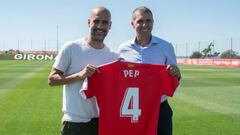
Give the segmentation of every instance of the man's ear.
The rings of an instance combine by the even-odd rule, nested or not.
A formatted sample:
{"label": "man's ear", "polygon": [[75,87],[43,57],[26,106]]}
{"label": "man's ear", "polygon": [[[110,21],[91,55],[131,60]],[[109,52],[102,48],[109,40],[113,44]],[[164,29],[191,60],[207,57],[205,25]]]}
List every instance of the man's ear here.
{"label": "man's ear", "polygon": [[135,29],[133,21],[131,21],[131,24],[134,29]]}
{"label": "man's ear", "polygon": [[112,20],[111,22],[110,20],[109,29],[111,29],[112,24]]}
{"label": "man's ear", "polygon": [[88,27],[90,27],[90,19],[88,19]]}

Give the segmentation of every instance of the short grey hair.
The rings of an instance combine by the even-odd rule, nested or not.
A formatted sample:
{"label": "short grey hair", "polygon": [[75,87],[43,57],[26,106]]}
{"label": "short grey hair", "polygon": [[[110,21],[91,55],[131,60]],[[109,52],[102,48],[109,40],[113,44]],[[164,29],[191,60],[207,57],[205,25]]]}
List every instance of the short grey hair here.
{"label": "short grey hair", "polygon": [[132,20],[135,20],[136,19],[135,14],[136,12],[141,11],[145,13],[150,13],[153,18],[153,15],[150,9],[144,6],[139,6],[141,7],[137,7],[132,13]]}

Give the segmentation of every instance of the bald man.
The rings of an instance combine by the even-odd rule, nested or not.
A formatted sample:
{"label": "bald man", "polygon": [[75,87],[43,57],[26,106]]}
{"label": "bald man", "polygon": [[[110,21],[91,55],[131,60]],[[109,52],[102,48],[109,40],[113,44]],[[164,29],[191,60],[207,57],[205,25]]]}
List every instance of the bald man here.
{"label": "bald man", "polygon": [[87,100],[84,99],[80,96],[79,91],[84,79],[93,75],[98,69],[96,66],[104,64],[112,61],[117,60],[118,55],[110,50],[104,43],[104,40],[108,33],[111,27],[111,16],[110,12],[107,8],[103,7],[97,7],[92,10],[89,18],[87,23],[90,30],[89,35],[85,37],[78,40],[68,42],[64,44],[57,56],[55,62],[49,75],[48,81],[50,86],[63,85],[63,105],[62,110],[64,114],[62,120],[62,124],[61,135],[98,135],[98,110],[96,104],[95,98]]}

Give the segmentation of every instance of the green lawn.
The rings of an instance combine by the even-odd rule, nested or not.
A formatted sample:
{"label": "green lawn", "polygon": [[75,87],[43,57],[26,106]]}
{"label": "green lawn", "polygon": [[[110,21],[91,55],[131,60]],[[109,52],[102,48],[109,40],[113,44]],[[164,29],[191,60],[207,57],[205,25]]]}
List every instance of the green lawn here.
{"label": "green lawn", "polygon": [[[232,69],[217,67],[189,66],[180,66],[182,72],[183,78],[181,87],[176,94],[175,97],[170,99],[170,103],[172,106],[174,113],[174,135],[238,135],[240,131],[240,69]],[[51,67],[52,62],[22,61],[0,61],[0,135],[58,135],[61,127],[60,123],[62,115],[61,109],[62,101],[62,87],[49,87],[47,83],[47,77]]]}
{"label": "green lawn", "polygon": [[49,87],[47,83],[47,78],[50,68],[51,62],[21,61],[0,61],[0,125],[0,135],[57,135],[60,129],[61,111],[61,105],[62,91],[60,87]]}
{"label": "green lawn", "polygon": [[181,87],[174,97],[170,101],[174,111],[174,135],[240,135],[240,69],[226,68],[221,67],[185,66],[180,66],[182,72],[183,78]]}

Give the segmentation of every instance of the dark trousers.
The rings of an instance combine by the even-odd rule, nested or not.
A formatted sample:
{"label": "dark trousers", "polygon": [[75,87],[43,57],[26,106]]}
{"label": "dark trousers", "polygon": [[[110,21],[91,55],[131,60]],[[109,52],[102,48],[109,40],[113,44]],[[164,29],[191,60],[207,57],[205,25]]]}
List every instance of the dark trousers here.
{"label": "dark trousers", "polygon": [[98,135],[98,118],[95,118],[90,121],[86,123],[77,123],[65,121],[63,122],[61,131],[61,135]]}
{"label": "dark trousers", "polygon": [[173,112],[169,104],[168,103],[167,99],[166,101],[162,102],[160,106],[159,120],[158,123],[158,135],[172,135],[172,118]]}

